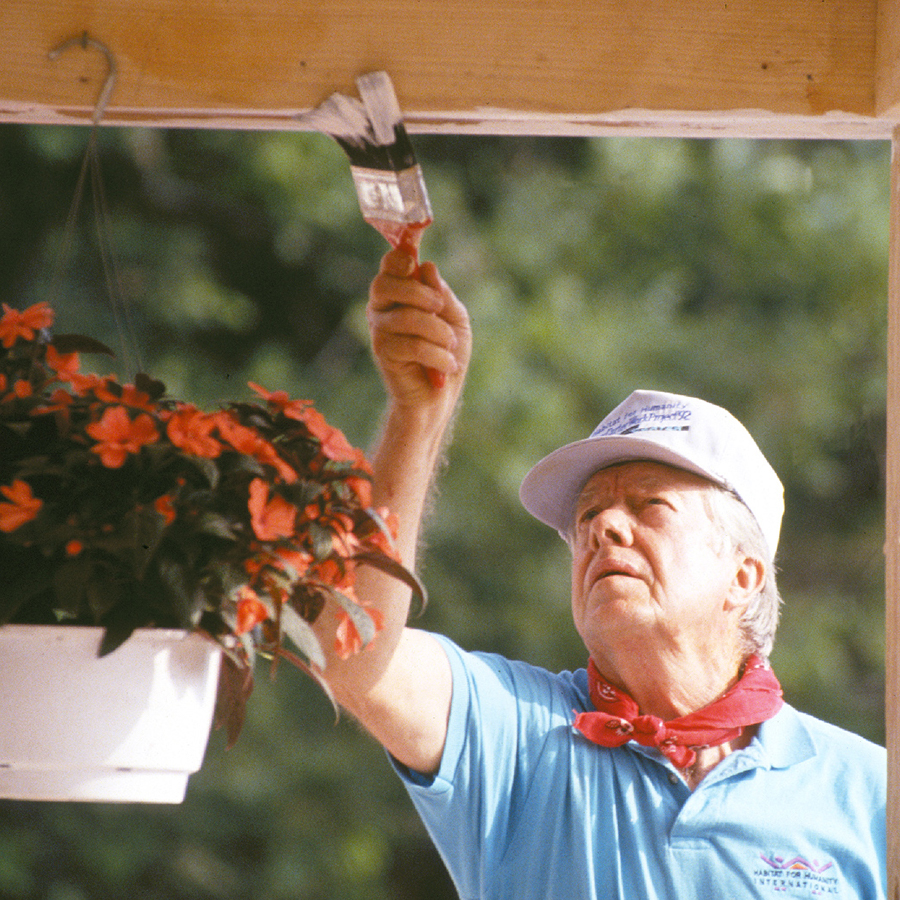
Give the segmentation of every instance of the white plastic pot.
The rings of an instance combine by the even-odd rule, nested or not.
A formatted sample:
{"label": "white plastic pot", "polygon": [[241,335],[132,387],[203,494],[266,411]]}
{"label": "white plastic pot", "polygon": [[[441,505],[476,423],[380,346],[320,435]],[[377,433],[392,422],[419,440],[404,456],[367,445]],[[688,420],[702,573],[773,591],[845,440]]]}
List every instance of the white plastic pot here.
{"label": "white plastic pot", "polygon": [[0,627],[0,797],[8,799],[180,803],[184,798],[189,775],[200,768],[208,740],[217,691],[220,651],[210,640],[188,632],[159,629],[138,629],[118,650],[100,659],[97,655],[103,629],[86,627],[9,625]]}

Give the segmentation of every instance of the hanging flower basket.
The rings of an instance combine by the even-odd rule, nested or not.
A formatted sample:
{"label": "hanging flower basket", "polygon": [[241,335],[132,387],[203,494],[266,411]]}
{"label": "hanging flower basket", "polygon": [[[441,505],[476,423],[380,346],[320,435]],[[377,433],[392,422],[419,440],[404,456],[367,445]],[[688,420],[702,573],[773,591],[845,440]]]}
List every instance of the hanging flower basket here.
{"label": "hanging flower basket", "polygon": [[[357,568],[371,565],[405,582],[425,601],[419,581],[398,562],[389,512],[371,507],[371,473],[366,459],[307,402],[251,385],[259,399],[252,403],[230,403],[211,413],[166,396],[163,384],[143,374],[125,386],[112,377],[79,373],[79,352],[109,352],[102,344],[81,336],[51,336],[52,309],[41,302],[21,312],[4,305],[0,325],[0,572],[0,634],[5,642],[17,640],[11,625],[92,626],[102,635],[92,654],[104,660],[128,652],[137,629],[182,630],[221,654],[216,720],[227,728],[231,745],[240,732],[257,654],[276,662],[284,658],[318,679],[326,660],[315,624],[326,607],[334,612],[335,629],[327,639],[341,658],[363,651],[381,626],[377,611],[366,607],[353,593]],[[14,711],[30,703],[4,668],[5,707],[0,733],[24,728]],[[57,732],[78,727],[77,691],[53,713]],[[60,653],[58,644],[38,656],[37,671]],[[0,766],[27,768],[28,760],[9,761],[0,751]],[[105,710],[125,705],[120,696],[111,694]],[[147,668],[166,667],[155,656]]]}
{"label": "hanging flower basket", "polygon": [[197,634],[179,630],[139,629],[114,653],[97,657],[104,629],[93,627],[8,625],[0,629],[0,678],[7,687],[0,695],[0,796],[10,799],[176,803],[183,801],[189,775],[200,769],[209,736],[217,692],[221,652],[214,643]]}

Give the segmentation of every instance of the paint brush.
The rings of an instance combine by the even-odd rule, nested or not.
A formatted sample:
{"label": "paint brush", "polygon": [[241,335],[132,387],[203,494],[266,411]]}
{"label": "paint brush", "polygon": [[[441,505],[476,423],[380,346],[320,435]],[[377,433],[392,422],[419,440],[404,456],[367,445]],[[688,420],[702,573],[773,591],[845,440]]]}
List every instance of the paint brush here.
{"label": "paint brush", "polygon": [[[422,172],[403,122],[394,87],[386,72],[367,73],[356,79],[360,100],[335,92],[318,107],[297,117],[300,123],[334,138],[347,155],[363,218],[384,236],[392,247],[403,249],[413,257],[418,275],[418,251],[423,231],[432,222],[432,212]],[[429,381],[436,387],[442,387],[445,381],[443,373],[428,368]]]}

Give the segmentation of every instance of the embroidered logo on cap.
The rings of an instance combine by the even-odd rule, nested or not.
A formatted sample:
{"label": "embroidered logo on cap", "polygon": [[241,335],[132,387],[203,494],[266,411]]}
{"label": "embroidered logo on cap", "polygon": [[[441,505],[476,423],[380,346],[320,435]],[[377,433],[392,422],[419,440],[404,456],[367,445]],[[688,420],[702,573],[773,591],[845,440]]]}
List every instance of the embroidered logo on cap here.
{"label": "embroidered logo on cap", "polygon": [[693,410],[684,402],[670,402],[651,405],[630,411],[610,421],[606,420],[600,423],[591,436],[596,437],[615,435],[628,435],[642,432],[657,431],[689,431]]}

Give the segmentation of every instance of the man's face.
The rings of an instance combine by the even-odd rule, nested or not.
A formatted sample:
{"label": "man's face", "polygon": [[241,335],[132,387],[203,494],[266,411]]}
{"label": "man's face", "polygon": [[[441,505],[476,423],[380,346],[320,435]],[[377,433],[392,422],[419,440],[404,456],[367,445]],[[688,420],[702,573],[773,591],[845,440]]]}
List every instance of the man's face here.
{"label": "man's face", "polygon": [[699,476],[658,463],[634,461],[600,470],[588,481],[577,503],[573,537],[572,598],[574,622],[584,642],[597,660],[615,653],[664,653],[690,647],[693,652],[717,652],[736,643],[739,633],[741,560],[716,527],[703,498],[716,487]]}

